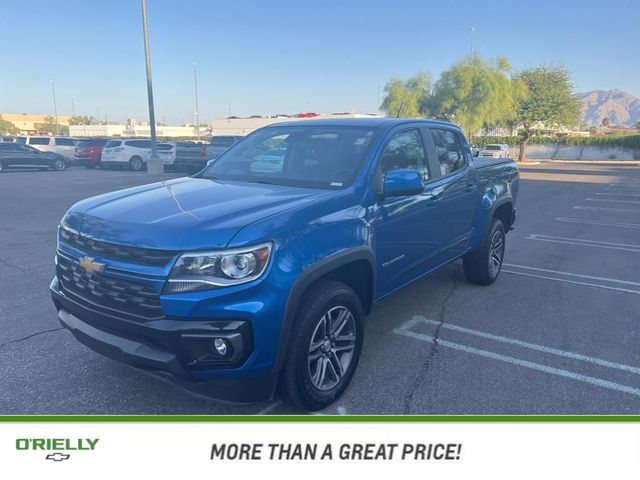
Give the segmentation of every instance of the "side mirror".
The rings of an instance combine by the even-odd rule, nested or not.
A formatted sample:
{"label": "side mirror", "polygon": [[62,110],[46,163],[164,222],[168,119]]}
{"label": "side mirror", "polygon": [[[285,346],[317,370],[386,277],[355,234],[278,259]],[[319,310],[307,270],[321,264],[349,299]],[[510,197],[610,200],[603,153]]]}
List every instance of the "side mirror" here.
{"label": "side mirror", "polygon": [[398,169],[389,171],[384,175],[383,190],[383,196],[396,196],[415,195],[424,192],[424,186],[421,173],[416,170],[410,169]]}
{"label": "side mirror", "polygon": [[215,160],[215,158],[211,158],[213,159],[209,159],[206,164],[207,167],[211,165]]}

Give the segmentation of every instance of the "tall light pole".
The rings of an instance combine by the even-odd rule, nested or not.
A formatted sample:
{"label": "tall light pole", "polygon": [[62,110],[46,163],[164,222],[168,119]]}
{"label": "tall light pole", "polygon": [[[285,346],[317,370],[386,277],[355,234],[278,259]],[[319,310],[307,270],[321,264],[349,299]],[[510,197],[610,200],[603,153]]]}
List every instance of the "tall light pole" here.
{"label": "tall light pole", "polygon": [[199,141],[199,118],[198,95],[197,71],[196,63],[194,61],[193,65],[194,73],[195,96],[195,114],[196,132],[197,140]]}
{"label": "tall light pole", "polygon": [[54,80],[51,80],[52,92],[54,109],[54,113],[56,126],[56,134],[59,135],[59,128],[58,121],[57,108],[55,92],[55,85]]}
{"label": "tall light pole", "polygon": [[151,155],[147,164],[147,172],[150,174],[158,174],[163,173],[163,167],[157,154],[157,143],[154,106],[153,98],[152,79],[151,65],[149,47],[146,4],[146,0],[141,0],[145,57],[146,69],[149,117],[151,140]]}
{"label": "tall light pole", "polygon": [[99,125],[100,123],[100,106],[98,105],[96,105],[97,114],[96,119],[97,124]]}
{"label": "tall light pole", "polygon": [[75,117],[75,113],[74,98],[72,95],[70,98],[71,99],[71,103],[72,117]]}
{"label": "tall light pole", "polygon": [[474,54],[474,43],[475,31],[475,27],[473,26],[469,28],[469,29],[471,33],[471,36],[470,53],[472,57]]}

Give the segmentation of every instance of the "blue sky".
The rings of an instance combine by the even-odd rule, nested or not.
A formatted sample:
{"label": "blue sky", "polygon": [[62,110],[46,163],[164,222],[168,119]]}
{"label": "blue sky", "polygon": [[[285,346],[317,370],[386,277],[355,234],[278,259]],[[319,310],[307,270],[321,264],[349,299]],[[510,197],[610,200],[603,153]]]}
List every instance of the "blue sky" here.
{"label": "blue sky", "polygon": [[[640,97],[640,4],[637,0],[608,2],[596,1],[483,1],[355,0],[291,1],[147,0],[156,111],[156,118],[173,124],[188,122],[194,109],[193,62],[198,64],[200,118],[202,122],[229,114],[236,115],[341,111],[376,112],[378,91],[393,74],[405,77],[425,69],[434,77],[470,51],[470,26],[476,26],[475,49],[485,57],[507,56],[516,69],[543,63],[564,62],[572,72],[577,91],[618,88]],[[122,122],[130,116],[146,120],[146,87],[140,4],[139,0],[77,1],[3,0],[2,13],[3,60],[0,69],[0,113],[52,113],[51,80],[55,80],[58,114],[70,114],[73,95],[76,114],[96,115],[98,104],[101,118]]]}

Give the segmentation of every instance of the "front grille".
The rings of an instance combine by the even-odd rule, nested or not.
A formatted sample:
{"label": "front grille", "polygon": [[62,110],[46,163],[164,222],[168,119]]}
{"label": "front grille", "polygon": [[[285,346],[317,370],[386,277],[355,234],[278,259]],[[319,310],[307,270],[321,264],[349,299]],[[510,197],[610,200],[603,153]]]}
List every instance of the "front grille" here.
{"label": "front grille", "polygon": [[156,318],[162,314],[160,298],[153,284],[149,282],[123,279],[95,272],[89,274],[76,262],[61,255],[58,255],[57,275],[64,291],[96,305],[148,318]]}
{"label": "front grille", "polygon": [[143,265],[158,266],[165,266],[176,254],[175,252],[126,246],[99,241],[88,238],[62,228],[60,229],[62,242],[74,247],[90,255],[139,264]]}

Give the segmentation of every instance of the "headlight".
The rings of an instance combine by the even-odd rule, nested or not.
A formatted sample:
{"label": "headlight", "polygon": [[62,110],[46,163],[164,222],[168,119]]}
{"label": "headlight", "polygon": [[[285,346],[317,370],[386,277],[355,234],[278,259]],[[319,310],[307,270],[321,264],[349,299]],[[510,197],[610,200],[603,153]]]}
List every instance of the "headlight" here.
{"label": "headlight", "polygon": [[268,264],[273,243],[266,243],[255,246],[239,249],[192,253],[183,254],[179,257],[171,271],[165,291],[167,293],[180,293],[204,290],[241,284],[249,282],[258,278],[263,274]]}

